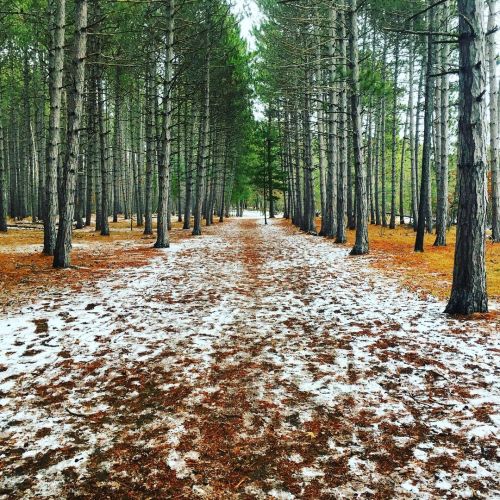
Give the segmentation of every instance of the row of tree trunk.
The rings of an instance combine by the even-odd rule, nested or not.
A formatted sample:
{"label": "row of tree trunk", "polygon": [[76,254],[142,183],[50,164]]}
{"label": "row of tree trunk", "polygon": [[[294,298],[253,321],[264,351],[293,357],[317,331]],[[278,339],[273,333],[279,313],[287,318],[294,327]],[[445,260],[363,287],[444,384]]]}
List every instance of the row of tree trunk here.
{"label": "row of tree trunk", "polygon": [[[246,56],[241,38],[230,38],[234,25],[227,3],[223,0],[204,7],[204,16],[193,26],[191,13],[201,6],[177,0],[138,5],[129,15],[128,22],[135,23],[134,13],[144,15],[144,47],[148,49],[139,64],[133,64],[135,52],[119,41],[119,34],[111,32],[109,17],[118,13],[120,8],[97,1],[89,3],[85,0],[48,0],[47,12],[48,51],[36,53],[28,46],[22,66],[21,100],[14,91],[6,95],[0,86],[0,109],[11,113],[0,115],[0,230],[7,231],[7,218],[23,219],[31,214],[33,221],[42,220],[44,225],[44,253],[54,257],[54,267],[70,267],[72,229],[93,225],[104,236],[110,235],[110,217],[115,223],[121,215],[136,222],[148,236],[156,229],[156,248],[168,248],[172,214],[196,235],[201,234],[203,222],[213,224],[215,212],[221,221],[229,210],[245,133],[235,128],[235,124],[249,122],[248,81],[244,71]],[[10,62],[10,78],[15,78],[18,62],[14,51],[5,53],[0,60]],[[184,32],[187,25],[192,36],[179,42],[176,34]],[[212,81],[230,81],[230,85],[212,87]],[[156,20],[154,25],[147,24],[151,15]],[[153,214],[157,214],[156,228],[153,224]],[[44,78],[46,58],[48,79]],[[107,30],[114,38],[103,36]]]}
{"label": "row of tree trunk", "polygon": [[[408,19],[405,26],[381,30],[377,20],[361,12],[356,0],[349,0],[324,10],[316,5],[304,8],[291,3],[266,12],[285,27],[274,41],[277,50],[265,49],[266,65],[277,66],[284,59],[296,58],[298,69],[289,69],[290,75],[278,81],[271,105],[281,110],[278,114],[283,170],[287,173],[288,191],[285,214],[302,230],[331,238],[340,243],[346,242],[346,228],[355,229],[356,236],[351,255],[361,255],[369,252],[368,223],[395,229],[397,224],[411,223],[416,231],[415,251],[424,251],[424,235],[435,231],[434,246],[446,246],[449,225],[457,223],[456,259],[452,293],[447,312],[468,314],[487,310],[484,256],[488,210],[486,173],[491,168],[490,216],[493,241],[498,241],[498,81],[496,73],[496,48],[491,35],[495,30],[495,2],[489,1],[488,29],[484,25],[486,2],[479,0],[429,2]],[[450,94],[457,99],[458,117],[456,157],[450,146],[450,136],[456,115],[450,104]],[[489,70],[489,156],[486,141],[487,74]],[[458,34],[449,30],[453,14],[460,20]],[[459,72],[458,96],[449,75]],[[294,37],[302,42],[291,50],[287,37]],[[457,158],[457,171],[450,172],[450,158]],[[449,186],[451,174],[457,186],[451,196]],[[321,214],[321,227],[316,228],[316,210]],[[361,23],[363,38],[357,35]],[[452,62],[459,55],[460,61]]]}

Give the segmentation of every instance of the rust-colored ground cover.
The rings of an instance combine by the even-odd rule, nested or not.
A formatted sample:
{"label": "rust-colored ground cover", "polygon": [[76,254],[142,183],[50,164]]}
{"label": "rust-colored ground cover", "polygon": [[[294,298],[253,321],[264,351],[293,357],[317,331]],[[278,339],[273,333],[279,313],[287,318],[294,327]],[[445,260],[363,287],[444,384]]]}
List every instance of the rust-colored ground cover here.
{"label": "rust-colored ground cover", "polygon": [[[411,226],[398,226],[393,230],[379,226],[369,225],[369,236],[371,253],[374,258],[371,263],[375,267],[398,277],[405,286],[413,290],[433,295],[439,299],[444,300],[449,297],[452,281],[456,230],[453,226],[448,233],[448,245],[444,247],[434,247],[435,234],[425,234],[425,253],[414,253],[415,234]],[[486,258],[488,291],[490,299],[496,302],[500,301],[500,244],[493,244],[489,239],[486,244]],[[355,238],[355,230],[348,230],[348,246],[353,246]]]}
{"label": "rust-colored ground cover", "polygon": [[[139,266],[147,264],[158,251],[153,248],[155,237],[142,235],[144,228],[134,226],[130,231],[130,221],[121,219],[116,223],[110,222],[110,236],[102,236],[91,227],[74,231],[72,258],[72,269],[56,270],[52,268],[53,258],[42,254],[43,244],[43,228],[40,224],[33,226],[28,220],[19,222],[8,221],[19,226],[11,229],[6,233],[0,233],[0,310],[13,306],[18,307],[30,303],[41,293],[52,287],[58,288],[70,286],[76,291],[84,287],[86,282],[100,277],[113,269],[119,269],[130,266]],[[173,222],[173,228],[170,234],[171,241],[178,241],[189,236],[191,231],[183,231],[181,223]]]}

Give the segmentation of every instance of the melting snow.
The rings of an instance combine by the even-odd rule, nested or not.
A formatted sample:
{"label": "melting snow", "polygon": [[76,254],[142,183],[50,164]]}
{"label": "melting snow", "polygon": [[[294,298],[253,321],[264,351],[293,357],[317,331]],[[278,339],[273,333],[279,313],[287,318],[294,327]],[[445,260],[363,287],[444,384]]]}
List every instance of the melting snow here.
{"label": "melting snow", "polygon": [[500,397],[497,326],[483,321],[461,321],[443,316],[443,303],[419,298],[369,266],[370,258],[350,258],[346,249],[312,236],[298,234],[280,223],[264,224],[248,218],[229,221],[203,237],[184,241],[154,258],[148,266],[121,270],[100,281],[83,286],[80,294],[49,290],[40,301],[15,314],[0,317],[0,393],[1,499],[20,493],[25,498],[68,494],[95,495],[127,497],[140,482],[153,496],[208,497],[222,491],[244,493],[255,498],[346,497],[377,492],[388,497],[432,498],[444,494],[466,498],[477,492],[490,499],[500,495],[497,447]]}

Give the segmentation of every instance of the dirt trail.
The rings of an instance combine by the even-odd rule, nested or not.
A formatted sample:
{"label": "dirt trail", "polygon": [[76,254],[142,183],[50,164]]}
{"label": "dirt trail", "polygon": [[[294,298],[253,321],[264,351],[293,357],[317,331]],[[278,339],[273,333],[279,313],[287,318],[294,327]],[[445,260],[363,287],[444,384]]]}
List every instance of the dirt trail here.
{"label": "dirt trail", "polygon": [[94,283],[78,296],[55,290],[17,316],[0,317],[0,498],[62,497],[73,498],[354,498],[358,495],[379,498],[493,498],[500,494],[497,442],[500,404],[498,324],[476,321],[463,322],[443,317],[443,303],[421,300],[369,266],[370,258],[349,258],[346,249],[297,232],[279,220],[265,227],[260,219],[231,220],[207,236],[181,241],[140,269],[126,268]]}

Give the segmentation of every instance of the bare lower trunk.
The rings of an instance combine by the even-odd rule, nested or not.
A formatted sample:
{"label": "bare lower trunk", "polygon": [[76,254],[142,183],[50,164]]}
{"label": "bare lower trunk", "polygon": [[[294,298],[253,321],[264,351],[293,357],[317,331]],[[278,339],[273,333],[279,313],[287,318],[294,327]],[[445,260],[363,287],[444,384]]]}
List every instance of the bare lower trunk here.
{"label": "bare lower trunk", "polygon": [[107,236],[110,234],[109,227],[109,222],[108,218],[109,214],[109,176],[108,151],[106,137],[106,132],[104,101],[104,95],[102,77],[99,75],[97,83],[97,91],[98,111],[97,116],[99,135],[99,146],[100,155],[99,159],[100,163],[101,185],[101,219],[100,228],[102,236]]}
{"label": "bare lower trunk", "polygon": [[[191,221],[192,190],[193,166],[193,151],[194,147],[193,142],[195,134],[197,119],[194,111],[195,109],[193,105],[193,110],[191,119],[192,121],[190,129],[188,128],[186,118],[184,127],[186,136],[185,141],[185,196],[184,217],[183,229],[190,229]],[[186,105],[186,111],[188,110],[187,103]],[[189,136],[187,135],[189,129]]]}
{"label": "bare lower trunk", "polygon": [[356,207],[356,239],[354,247],[351,251],[351,255],[362,255],[369,253],[368,232],[368,218],[366,169],[364,164],[362,150],[362,138],[360,96],[359,68],[358,55],[358,30],[356,8],[357,0],[351,0],[351,8],[349,12],[349,55],[350,67],[351,107],[352,132],[355,169]]}
{"label": "bare lower trunk", "polygon": [[51,49],[49,55],[49,100],[50,104],[49,121],[49,130],[46,165],[46,204],[44,216],[44,244],[43,253],[53,256],[55,248],[57,233],[56,226],[58,211],[58,196],[57,192],[58,186],[58,165],[59,155],[61,111],[63,76],[64,56],[65,18],[65,0],[50,0],[49,9],[52,28],[51,39]]}
{"label": "bare lower trunk", "polygon": [[[491,34],[488,38],[487,42],[489,66],[489,99],[490,121],[490,143],[491,185],[492,195],[491,200],[492,222],[492,238],[494,242],[500,242],[500,172],[499,161],[498,102],[498,87],[496,66],[498,54],[495,42],[495,34]],[[489,0],[488,32],[493,32],[496,25],[496,11],[498,4],[497,0]]]}
{"label": "bare lower trunk", "polygon": [[394,87],[393,90],[393,105],[392,116],[393,120],[392,129],[392,142],[391,165],[391,203],[390,222],[389,226],[391,229],[395,229],[396,223],[396,164],[397,142],[397,137],[398,125],[397,121],[398,117],[397,112],[397,91],[399,68],[399,43],[397,40],[395,47],[394,77],[393,82]]}
{"label": "bare lower trunk", "polygon": [[401,226],[405,224],[404,213],[404,188],[405,180],[404,171],[406,156],[406,149],[407,137],[409,122],[409,116],[407,115],[405,122],[403,138],[402,142],[401,161],[400,165],[399,192],[399,222]]}
{"label": "bare lower trunk", "polygon": [[74,54],[69,84],[67,148],[64,162],[62,190],[62,198],[63,204],[60,210],[60,217],[53,265],[57,268],[65,268],[70,266],[70,255],[72,235],[72,226],[75,208],[74,204],[75,188],[78,162],[84,83],[87,30],[87,0],[76,0],[76,8],[75,13],[76,21],[74,43]]}
{"label": "bare lower trunk", "polygon": [[85,195],[84,197],[85,189],[85,164],[81,155],[78,160],[77,183],[77,187],[75,195],[75,205],[76,203],[75,213],[76,229],[82,229],[84,226],[83,216]]}
{"label": "bare lower trunk", "polygon": [[[7,193],[6,170],[6,163],[4,151],[4,138],[2,122],[0,117],[0,232],[7,232]],[[0,94],[0,101],[1,99],[1,92]]]}
{"label": "bare lower trunk", "polygon": [[171,126],[173,81],[174,75],[173,69],[174,59],[174,52],[173,48],[174,40],[174,20],[175,0],[168,0],[165,7],[166,11],[167,32],[165,39],[166,44],[165,51],[163,102],[161,136],[161,147],[158,166],[159,190],[157,239],[155,243],[155,248],[168,248],[170,245],[168,232],[169,214],[170,167],[171,145]]}
{"label": "bare lower trunk", "polygon": [[332,6],[329,12],[329,21],[330,25],[328,47],[328,80],[329,90],[327,98],[328,102],[327,111],[327,166],[325,192],[325,219],[322,226],[324,236],[331,238],[335,237],[336,233],[336,212],[337,186],[336,163],[337,145],[335,116],[336,108],[335,77],[335,69],[336,67],[334,42],[336,33],[335,29],[337,18],[337,14]]}
{"label": "bare lower trunk", "polygon": [[488,303],[486,285],[485,252],[486,204],[486,176],[487,170],[485,133],[484,129],[486,106],[484,98],[486,91],[486,67],[485,34],[482,8],[482,2],[478,0],[458,0],[459,24],[459,52],[460,56],[459,91],[459,197],[454,271],[451,297],[445,312],[456,314],[471,314],[477,312],[488,312]]}
{"label": "bare lower trunk", "polygon": [[[386,200],[387,196],[386,187],[386,118],[386,101],[385,97],[382,97],[381,110],[381,118],[382,122],[381,129],[381,223],[383,227],[387,227],[387,204]],[[386,77],[387,51],[387,36],[384,41],[382,78],[384,82]]]}
{"label": "bare lower trunk", "polygon": [[205,84],[205,92],[203,108],[203,114],[200,126],[199,152],[197,162],[196,182],[195,191],[195,202],[193,235],[201,235],[203,192],[203,179],[207,164],[210,136],[210,54],[207,53],[206,61]]}
{"label": "bare lower trunk", "polygon": [[420,73],[417,97],[416,110],[415,142],[414,148],[415,164],[414,162],[415,167],[416,203],[417,207],[416,216],[414,220],[414,230],[417,231],[418,227],[418,215],[420,204],[420,193],[418,188],[419,184],[419,165],[420,153],[419,149],[420,145],[420,140],[421,108],[422,97],[424,85],[424,73],[425,57],[423,57],[420,69]]}
{"label": "bare lower trunk", "polygon": [[380,174],[380,156],[381,142],[382,114],[382,110],[378,109],[377,121],[376,126],[375,149],[375,155],[374,178],[373,182],[374,184],[374,192],[375,214],[375,221],[376,225],[381,225],[380,197],[380,184],[379,180]]}
{"label": "bare lower trunk", "polygon": [[[441,108],[439,113],[440,119],[438,125],[440,129],[439,139],[440,139],[438,170],[438,181],[436,215],[436,239],[434,243],[435,246],[445,246],[448,223],[448,196],[449,136],[448,118],[449,110],[449,79],[448,75],[444,74],[440,77],[440,83],[439,87]],[[438,69],[443,73],[447,71],[447,47],[443,44],[440,51],[440,61],[442,66]],[[449,9],[447,2],[443,9],[441,26],[446,30]]]}
{"label": "bare lower trunk", "polygon": [[[336,219],[336,243],[344,243],[347,241],[346,228],[346,215],[348,211],[348,207],[347,190],[351,188],[347,181],[347,174],[350,169],[348,158],[348,127],[349,123],[348,116],[348,87],[345,81],[342,85],[340,97],[340,126],[337,134],[338,138],[339,150],[337,194]],[[341,48],[340,52],[343,62],[347,60],[347,53],[348,49],[346,39],[346,23],[349,19],[345,14],[342,19],[341,44]],[[345,62],[344,62],[342,68],[345,72],[347,69]],[[352,229],[352,223],[348,224]]]}
{"label": "bare lower trunk", "polygon": [[[433,42],[433,36],[427,35],[427,58],[425,82],[424,125],[424,132],[421,181],[420,194],[420,201],[418,219],[417,233],[414,251],[424,252],[424,240],[426,225],[426,220],[428,216],[428,200],[430,196],[429,188],[430,170],[431,142],[431,131],[433,103],[433,87],[432,83],[433,57],[434,53]],[[430,9],[429,14],[429,31],[432,31],[433,27],[434,9]]]}
{"label": "bare lower trunk", "polygon": [[310,80],[307,70],[305,79],[306,85],[304,96],[303,124],[304,150],[304,209],[301,229],[310,233],[316,233],[315,220],[315,214],[314,191],[312,169],[313,171],[312,158],[312,139],[310,117],[310,98],[309,91]]}
{"label": "bare lower trunk", "polygon": [[113,222],[118,222],[118,214],[121,208],[120,203],[121,196],[120,195],[120,184],[123,184],[123,178],[125,166],[122,161],[122,129],[121,102],[120,67],[116,65],[115,72],[115,92],[114,115],[114,130],[112,154],[113,154],[113,161],[112,165],[113,173]]}
{"label": "bare lower trunk", "polygon": [[415,229],[416,227],[418,212],[417,178],[417,170],[415,135],[415,120],[414,97],[414,78],[415,56],[415,44],[412,40],[409,56],[410,57],[409,66],[409,102],[408,106],[409,110],[410,130],[409,135],[410,159],[411,165],[411,209],[412,223]]}
{"label": "bare lower trunk", "polygon": [[155,73],[153,67],[154,61],[149,59],[146,73],[145,92],[145,139],[146,143],[145,164],[145,195],[144,218],[145,222],[144,231],[144,235],[153,235],[152,210],[153,171],[154,143],[154,134],[153,136],[154,121],[153,112],[154,108],[153,101],[155,97],[154,86],[154,77]]}

